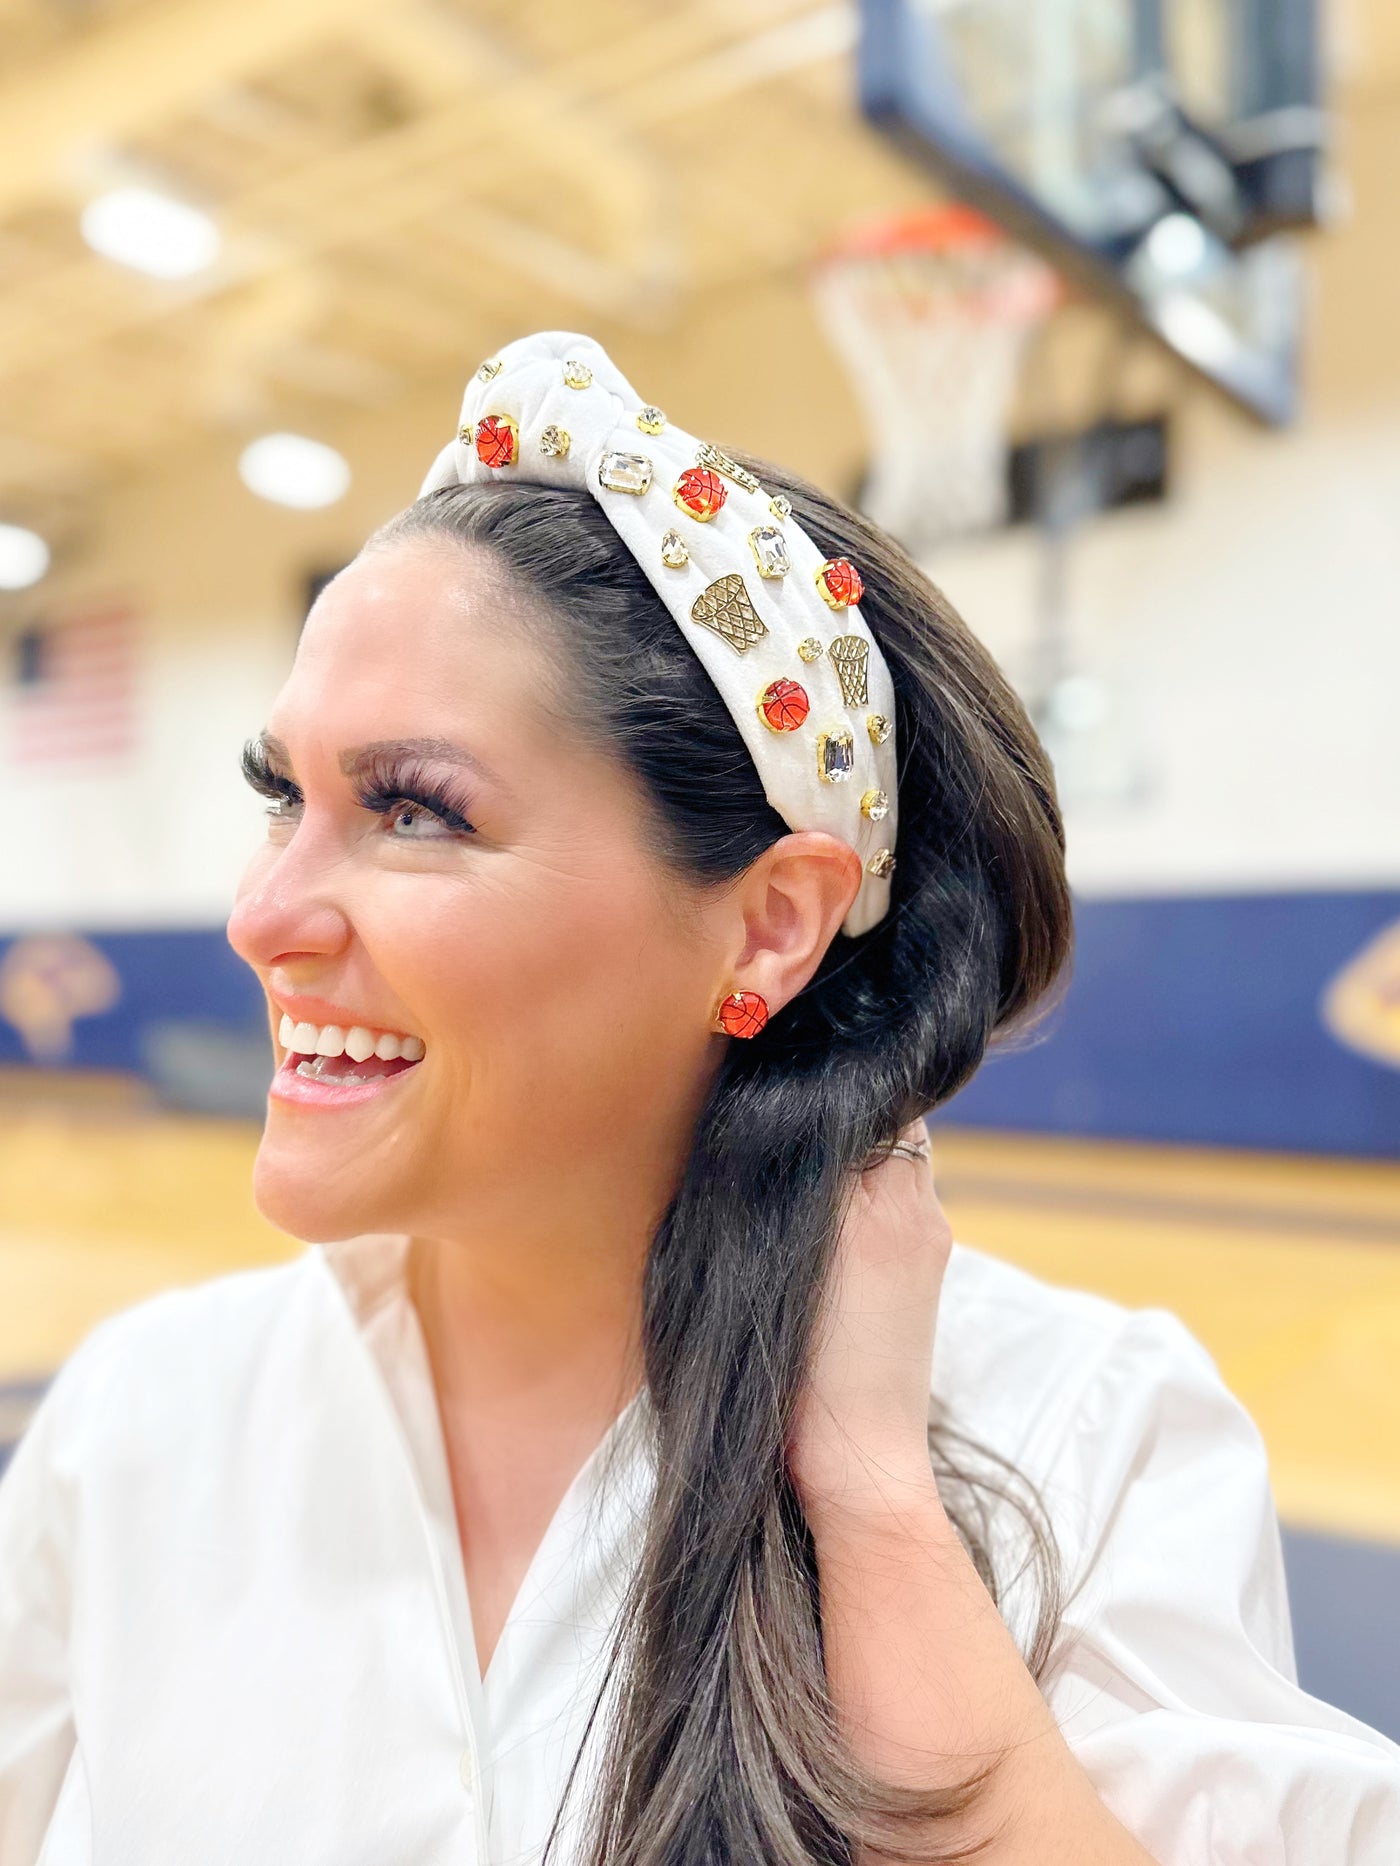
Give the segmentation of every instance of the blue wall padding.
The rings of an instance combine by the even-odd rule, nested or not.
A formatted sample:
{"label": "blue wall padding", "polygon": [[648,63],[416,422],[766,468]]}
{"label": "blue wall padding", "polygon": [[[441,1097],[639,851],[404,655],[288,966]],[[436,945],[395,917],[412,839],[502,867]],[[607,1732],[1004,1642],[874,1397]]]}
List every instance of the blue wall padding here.
{"label": "blue wall padding", "polygon": [[[1330,980],[1385,926],[1400,922],[1400,890],[1083,901],[1078,906],[1078,947],[1073,980],[1064,1002],[1027,1048],[994,1056],[949,1108],[951,1120],[1016,1129],[1400,1158],[1400,1070],[1344,1048],[1320,1020],[1319,1001]],[[150,1052],[141,1037],[153,1024],[214,1024],[266,1044],[266,1018],[258,982],[231,950],[221,928],[87,934],[121,975],[122,997],[112,1011],[76,1020],[70,1066],[147,1071]],[[18,1032],[0,1018],[0,1064],[28,1060]]]}
{"label": "blue wall padding", "polygon": [[1078,949],[1069,994],[1028,1048],[994,1057],[950,1106],[951,1118],[963,1124],[1236,1146],[1385,1156],[1400,1155],[1400,1071],[1344,1047],[1323,1024],[1318,1003],[1329,981],[1383,928],[1400,921],[1400,891],[1089,900],[1077,908]]}
{"label": "blue wall padding", "polygon": [[[142,1033],[154,1024],[186,1021],[222,1025],[232,1030],[267,1033],[265,998],[256,977],[229,946],[223,927],[94,933],[73,927],[111,962],[121,980],[121,995],[111,1011],[75,1019],[69,1065],[79,1068],[145,1071]],[[31,1060],[18,1031],[0,1016],[0,1064]],[[12,942],[0,938],[0,960]]]}

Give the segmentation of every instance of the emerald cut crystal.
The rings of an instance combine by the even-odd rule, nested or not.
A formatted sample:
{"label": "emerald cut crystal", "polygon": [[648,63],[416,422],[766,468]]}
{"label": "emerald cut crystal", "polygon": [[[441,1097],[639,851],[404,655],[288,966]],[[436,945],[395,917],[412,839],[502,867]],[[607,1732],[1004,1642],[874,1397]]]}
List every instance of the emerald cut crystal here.
{"label": "emerald cut crystal", "polygon": [[653,467],[650,458],[644,455],[620,451],[609,451],[603,455],[599,463],[598,474],[600,484],[607,489],[638,495],[644,494],[652,483]]}
{"label": "emerald cut crystal", "polygon": [[849,779],[854,770],[854,742],[852,733],[848,729],[843,728],[819,735],[817,751],[819,775],[823,782],[840,782]]}
{"label": "emerald cut crystal", "polygon": [[784,533],[775,525],[763,523],[749,532],[749,541],[760,576],[769,580],[786,576],[791,568],[791,561]]}

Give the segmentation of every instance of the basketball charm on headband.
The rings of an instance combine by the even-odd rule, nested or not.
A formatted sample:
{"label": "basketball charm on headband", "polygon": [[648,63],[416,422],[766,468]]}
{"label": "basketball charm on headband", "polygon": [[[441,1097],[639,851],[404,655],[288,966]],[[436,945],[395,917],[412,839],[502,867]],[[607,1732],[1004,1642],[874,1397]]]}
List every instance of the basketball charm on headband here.
{"label": "basketball charm on headband", "polygon": [[713,444],[686,431],[635,391],[597,341],[579,333],[544,331],[513,341],[477,370],[467,384],[456,439],[445,445],[423,482],[423,495],[448,485],[524,479],[591,493],[647,576],[716,687],[746,744],[768,801],[792,830],[822,830],[847,843],[860,856],[863,880],[841,929],[853,937],[875,928],[888,911],[897,827],[895,696],[888,665],[858,611],[865,586],[860,567],[844,557],[828,558],[796,519],[788,497],[765,490],[753,473]]}

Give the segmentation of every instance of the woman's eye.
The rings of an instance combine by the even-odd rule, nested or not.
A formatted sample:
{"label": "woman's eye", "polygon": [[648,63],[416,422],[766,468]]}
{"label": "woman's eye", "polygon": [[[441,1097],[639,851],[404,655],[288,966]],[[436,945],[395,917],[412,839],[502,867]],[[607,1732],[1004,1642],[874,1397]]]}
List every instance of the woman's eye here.
{"label": "woman's eye", "polygon": [[418,790],[416,794],[387,787],[361,796],[359,802],[388,820],[392,839],[414,841],[459,840],[476,834],[475,827],[454,804],[434,791]]}
{"label": "woman's eye", "polygon": [[[445,822],[426,807],[410,799],[399,799],[394,801],[386,814],[396,832],[407,831],[401,839],[417,840],[434,839],[435,835],[451,836],[455,833]],[[427,824],[429,834],[419,836],[411,833],[414,824]]]}

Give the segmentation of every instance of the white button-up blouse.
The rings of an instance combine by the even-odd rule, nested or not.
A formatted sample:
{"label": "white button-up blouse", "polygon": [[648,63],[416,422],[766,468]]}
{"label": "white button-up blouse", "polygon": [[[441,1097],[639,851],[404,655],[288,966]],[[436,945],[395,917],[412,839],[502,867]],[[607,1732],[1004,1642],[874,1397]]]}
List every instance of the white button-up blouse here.
{"label": "white button-up blouse", "polygon": [[[0,1866],[521,1866],[538,1860],[591,1706],[634,1551],[651,1472],[635,1398],[572,1482],[530,1566],[483,1679],[479,1673],[443,1439],[426,1349],[405,1281],[406,1238],[370,1234],[144,1301],[98,1325],[59,1371],[0,1485]],[[1041,1487],[1074,1584],[1046,1694],[1070,1745],[1109,1807],[1162,1866],[1396,1866],[1400,1859],[1400,1746],[1297,1686],[1278,1530],[1260,1435],[1198,1342],[1172,1315],[1060,1289],[958,1244],[941,1295],[931,1387],[957,1426],[1012,1460]],[[1025,1652],[1034,1603],[1012,1591],[1002,1610]],[[556,1859],[574,1860],[581,1826],[566,1817]],[[568,1810],[586,1803],[597,1725]]]}

